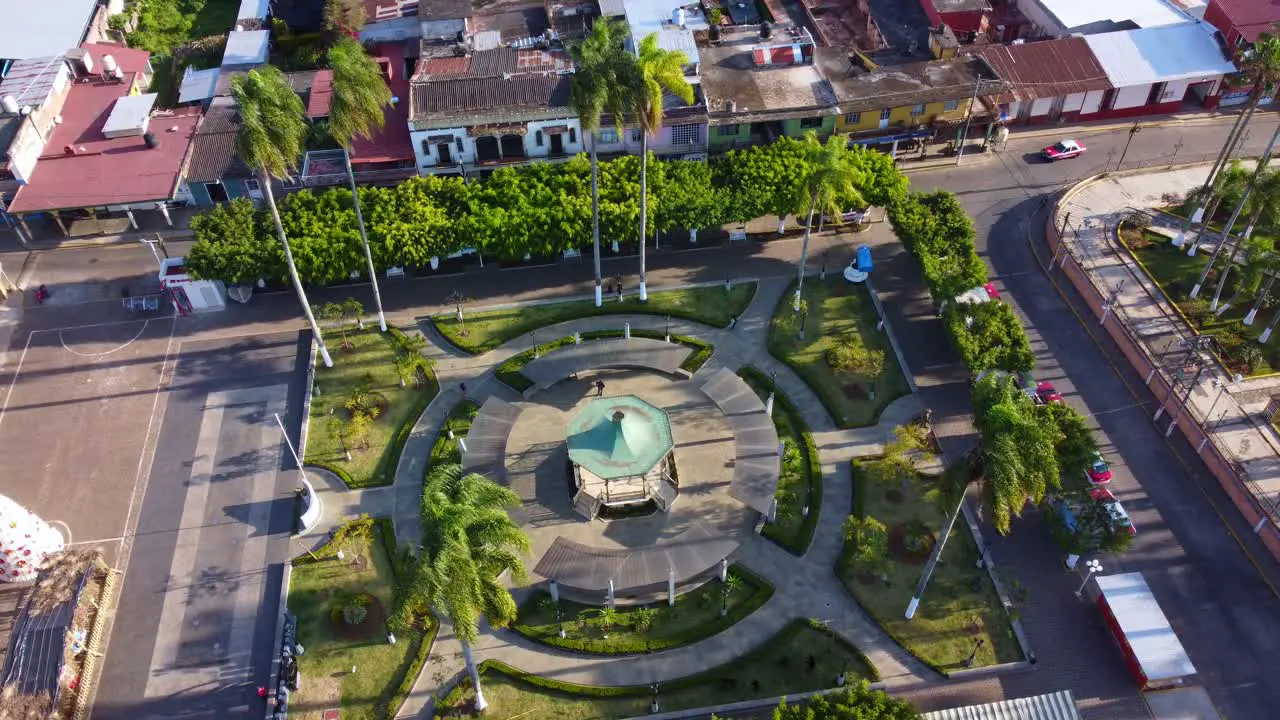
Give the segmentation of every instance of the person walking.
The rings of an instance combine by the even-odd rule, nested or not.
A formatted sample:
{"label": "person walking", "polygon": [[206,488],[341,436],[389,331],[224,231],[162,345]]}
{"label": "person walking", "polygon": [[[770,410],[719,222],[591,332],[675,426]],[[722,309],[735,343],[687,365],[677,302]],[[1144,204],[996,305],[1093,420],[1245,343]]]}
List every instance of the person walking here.
{"label": "person walking", "polygon": [[597,380],[595,384],[596,390],[597,390],[596,397],[602,397],[604,392],[605,387],[605,383],[601,380]]}

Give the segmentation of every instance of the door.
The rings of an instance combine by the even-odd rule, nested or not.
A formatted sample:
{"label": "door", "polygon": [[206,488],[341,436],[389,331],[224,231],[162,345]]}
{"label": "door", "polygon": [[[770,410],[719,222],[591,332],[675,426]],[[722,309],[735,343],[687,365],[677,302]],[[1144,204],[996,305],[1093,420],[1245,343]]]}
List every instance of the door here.
{"label": "door", "polygon": [[215,183],[206,183],[205,188],[212,203],[223,203],[229,201],[229,196],[224,186],[219,182]]}
{"label": "door", "polygon": [[550,135],[550,153],[553,155],[558,155],[563,154],[564,150],[562,135],[563,134],[557,133]]}
{"label": "door", "polygon": [[451,156],[451,145],[447,142],[437,144],[438,165],[447,166],[453,164]]}
{"label": "door", "polygon": [[889,125],[891,109],[885,109],[881,111],[879,121],[879,129],[886,129]]}

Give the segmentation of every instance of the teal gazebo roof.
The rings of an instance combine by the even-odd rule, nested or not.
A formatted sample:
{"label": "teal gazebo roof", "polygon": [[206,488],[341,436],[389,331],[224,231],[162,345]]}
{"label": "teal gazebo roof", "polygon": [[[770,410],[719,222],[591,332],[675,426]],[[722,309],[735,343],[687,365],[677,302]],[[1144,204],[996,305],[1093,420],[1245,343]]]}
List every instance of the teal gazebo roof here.
{"label": "teal gazebo roof", "polygon": [[593,400],[570,422],[568,430],[569,456],[572,462],[583,467],[600,478],[607,480],[644,475],[672,451],[673,443],[669,419],[664,411],[634,396],[618,396]]}

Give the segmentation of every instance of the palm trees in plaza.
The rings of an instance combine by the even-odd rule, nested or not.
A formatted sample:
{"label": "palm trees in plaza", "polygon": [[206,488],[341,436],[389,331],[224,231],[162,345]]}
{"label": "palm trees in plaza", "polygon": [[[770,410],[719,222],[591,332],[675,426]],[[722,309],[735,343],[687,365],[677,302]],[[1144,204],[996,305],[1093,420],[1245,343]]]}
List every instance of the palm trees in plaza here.
{"label": "palm trees in plaza", "polygon": [[803,196],[797,199],[797,209],[807,201],[808,209],[797,272],[797,282],[793,306],[794,312],[800,312],[802,295],[810,237],[815,213],[847,203],[857,204],[860,208],[863,204],[856,185],[861,176],[853,160],[854,151],[850,149],[846,136],[838,134],[829,137],[825,144],[820,142],[815,134],[811,132],[805,135],[804,143],[809,159],[806,181],[801,185]]}
{"label": "palm trees in plaza", "polygon": [[307,129],[302,102],[280,70],[273,66],[263,66],[232,78],[231,92],[239,108],[240,127],[236,139],[236,149],[245,164],[256,172],[275,228],[282,245],[289,275],[326,367],[332,367],[333,363],[299,277],[274,197],[272,180],[286,178],[296,169],[297,161],[303,154]]}

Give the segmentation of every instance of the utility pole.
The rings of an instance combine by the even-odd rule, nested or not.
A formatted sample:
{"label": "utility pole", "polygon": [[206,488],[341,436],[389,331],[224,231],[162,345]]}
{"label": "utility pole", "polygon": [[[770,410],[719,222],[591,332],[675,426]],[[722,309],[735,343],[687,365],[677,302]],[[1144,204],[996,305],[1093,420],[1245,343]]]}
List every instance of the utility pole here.
{"label": "utility pole", "polygon": [[1125,145],[1116,168],[1117,172],[1121,169],[1131,143],[1136,135],[1143,129],[1140,123],[1136,123],[1128,130],[1128,138]]}
{"label": "utility pole", "polygon": [[916,590],[910,600],[905,612],[905,618],[909,620],[913,619],[932,573],[951,534],[957,519],[962,512],[962,508],[965,501],[964,487],[960,489],[960,499],[942,535],[935,544],[918,583]]}
{"label": "utility pole", "polygon": [[975,104],[981,88],[986,81],[979,77],[976,77],[973,93],[966,117],[964,128],[958,146],[957,158],[955,164],[959,166],[964,153],[965,142],[967,138],[969,131]]}

